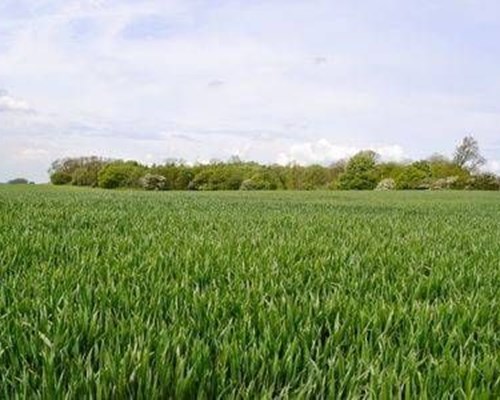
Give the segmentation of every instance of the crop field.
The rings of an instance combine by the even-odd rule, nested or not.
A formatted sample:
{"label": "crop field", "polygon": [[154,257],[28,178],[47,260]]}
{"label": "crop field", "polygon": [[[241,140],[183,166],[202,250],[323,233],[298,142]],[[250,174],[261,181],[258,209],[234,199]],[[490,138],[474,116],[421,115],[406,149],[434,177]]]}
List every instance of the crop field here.
{"label": "crop field", "polygon": [[42,186],[0,186],[0,398],[10,398],[281,398],[500,398],[500,193],[468,192],[169,192],[112,191]]}

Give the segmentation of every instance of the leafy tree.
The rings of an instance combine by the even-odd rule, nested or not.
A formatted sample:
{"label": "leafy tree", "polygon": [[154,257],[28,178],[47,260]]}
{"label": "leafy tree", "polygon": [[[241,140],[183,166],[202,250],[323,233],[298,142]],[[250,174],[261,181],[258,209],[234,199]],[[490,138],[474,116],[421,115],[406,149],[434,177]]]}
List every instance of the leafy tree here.
{"label": "leafy tree", "polygon": [[453,176],[457,176],[461,179],[465,179],[469,177],[470,174],[468,170],[460,166],[453,161],[443,156],[439,155],[434,155],[427,159],[428,164],[429,163],[432,179],[438,179],[447,178]]}
{"label": "leafy tree", "polygon": [[95,156],[88,157],[67,158],[59,159],[53,162],[49,171],[52,184],[67,184],[71,183],[78,186],[90,186],[95,187],[98,183],[98,172],[111,161]]}
{"label": "leafy tree", "polygon": [[304,168],[296,163],[291,163],[286,166],[285,183],[285,188],[289,190],[299,190],[303,189],[303,174]]}
{"label": "leafy tree", "polygon": [[405,166],[403,164],[396,162],[384,162],[378,164],[376,170],[377,168],[377,177],[379,181],[386,179],[391,179],[395,180],[396,178],[402,171]]}
{"label": "leafy tree", "polygon": [[430,186],[430,171],[427,165],[416,162],[404,167],[396,178],[396,185],[397,189],[409,190],[424,189],[428,189]]}
{"label": "leafy tree", "polygon": [[468,184],[467,189],[474,190],[500,190],[500,178],[490,173],[482,173],[471,177]]}
{"label": "leafy tree", "polygon": [[28,184],[30,183],[27,179],[23,178],[14,178],[16,179],[12,179],[7,182],[9,184]]}
{"label": "leafy tree", "polygon": [[329,182],[329,170],[321,165],[313,165],[305,168],[303,174],[303,188],[307,190],[312,190],[316,189],[325,188]]}
{"label": "leafy tree", "polygon": [[78,186],[89,186],[93,187],[97,186],[98,170],[93,170],[88,168],[82,167],[78,167],[73,173],[71,177],[71,184]]}
{"label": "leafy tree", "polygon": [[113,188],[130,187],[128,188],[140,187],[140,178],[146,173],[147,168],[134,161],[123,161],[115,161],[106,165],[105,167],[101,169],[98,175],[98,186],[102,188],[113,189]]}
{"label": "leafy tree", "polygon": [[344,173],[340,177],[338,187],[342,190],[372,190],[377,186],[376,165],[378,155],[369,149],[368,151],[362,151],[350,158],[346,165]]}
{"label": "leafy tree", "polygon": [[420,160],[414,162],[411,164],[404,167],[396,178],[397,188],[406,190],[408,189],[413,190],[417,190],[430,189],[432,182],[432,176],[431,167],[429,162],[425,160]]}
{"label": "leafy tree", "polygon": [[249,179],[244,180],[240,186],[240,190],[275,190],[278,188],[278,184],[270,171],[263,171],[256,174]]}
{"label": "leafy tree", "polygon": [[61,171],[56,171],[52,173],[51,172],[50,179],[51,183],[55,185],[65,185],[71,183],[72,179],[72,175],[69,173]]}
{"label": "leafy tree", "polygon": [[465,168],[472,172],[476,172],[480,166],[484,165],[485,161],[484,157],[480,153],[478,142],[471,136],[466,136],[462,141],[456,148],[453,159],[454,163],[460,167]]}

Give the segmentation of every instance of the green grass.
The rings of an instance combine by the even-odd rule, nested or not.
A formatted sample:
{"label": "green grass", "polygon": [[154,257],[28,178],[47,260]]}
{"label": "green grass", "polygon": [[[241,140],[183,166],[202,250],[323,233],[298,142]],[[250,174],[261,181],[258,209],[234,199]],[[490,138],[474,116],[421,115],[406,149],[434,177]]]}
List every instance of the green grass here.
{"label": "green grass", "polygon": [[463,192],[384,193],[298,192],[254,193],[171,193],[115,192],[68,188],[1,186],[0,197],[0,398],[146,398],[353,398],[500,398],[500,326],[499,322],[500,254],[500,194]]}

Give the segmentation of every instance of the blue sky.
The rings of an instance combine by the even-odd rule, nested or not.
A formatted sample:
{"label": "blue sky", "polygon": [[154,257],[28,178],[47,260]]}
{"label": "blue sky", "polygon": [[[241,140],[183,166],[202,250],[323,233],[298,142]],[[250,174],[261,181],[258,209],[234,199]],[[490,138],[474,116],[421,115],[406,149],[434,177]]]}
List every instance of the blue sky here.
{"label": "blue sky", "polygon": [[149,163],[175,157],[194,162],[239,155],[243,159],[271,162],[325,163],[350,155],[362,148],[373,148],[385,158],[399,160],[422,157],[438,152],[449,155],[462,136],[472,133],[479,142],[491,171],[500,172],[500,2],[489,0],[426,0],[407,2],[392,0],[363,1],[359,0],[205,0],[86,0],[0,0],[0,181],[19,175],[45,182],[50,161],[60,157],[91,154],[140,160]]}

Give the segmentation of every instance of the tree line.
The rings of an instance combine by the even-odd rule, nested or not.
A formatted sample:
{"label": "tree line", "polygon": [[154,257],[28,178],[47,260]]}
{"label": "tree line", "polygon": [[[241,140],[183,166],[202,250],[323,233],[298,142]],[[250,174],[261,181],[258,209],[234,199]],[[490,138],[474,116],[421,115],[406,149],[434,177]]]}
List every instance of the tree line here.
{"label": "tree line", "polygon": [[278,165],[266,165],[253,162],[245,162],[234,156],[226,162],[216,161],[205,164],[189,165],[180,161],[168,161],[163,164],[148,166],[135,161],[114,160],[95,156],[59,159],[53,162],[49,171],[51,184],[97,187],[109,189],[124,188],[142,188],[146,190],[310,190],[321,189],[344,190],[421,190],[437,189],[474,190],[500,190],[500,178],[492,173],[479,172],[485,161],[480,153],[477,141],[472,136],[466,136],[456,149],[452,158],[438,155],[412,162],[383,162],[378,154],[370,150],[361,151],[348,159],[338,161],[328,166],[318,165],[303,166],[293,163],[286,166]]}

